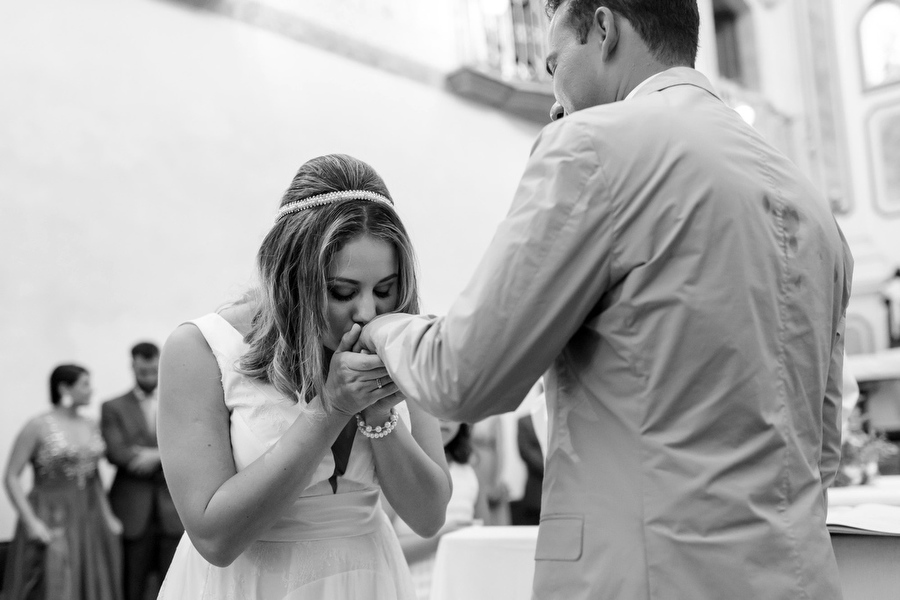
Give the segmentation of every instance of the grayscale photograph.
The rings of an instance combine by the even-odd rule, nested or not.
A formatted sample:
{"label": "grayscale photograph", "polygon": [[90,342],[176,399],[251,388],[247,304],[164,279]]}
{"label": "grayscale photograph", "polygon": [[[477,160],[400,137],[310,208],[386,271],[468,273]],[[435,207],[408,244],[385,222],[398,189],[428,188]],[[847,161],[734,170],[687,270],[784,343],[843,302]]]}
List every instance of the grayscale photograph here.
{"label": "grayscale photograph", "polygon": [[33,0],[0,3],[0,410],[0,600],[889,600],[900,586],[900,0]]}

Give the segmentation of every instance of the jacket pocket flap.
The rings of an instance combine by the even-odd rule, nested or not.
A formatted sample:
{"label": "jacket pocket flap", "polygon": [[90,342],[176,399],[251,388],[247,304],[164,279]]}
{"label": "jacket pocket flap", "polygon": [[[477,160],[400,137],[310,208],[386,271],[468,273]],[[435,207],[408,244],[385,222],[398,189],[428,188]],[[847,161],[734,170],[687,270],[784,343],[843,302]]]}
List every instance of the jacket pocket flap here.
{"label": "jacket pocket flap", "polygon": [[584,519],[582,515],[548,515],[541,518],[538,534],[535,558],[537,560],[550,560],[573,561],[579,560],[582,554],[583,534],[583,527]]}

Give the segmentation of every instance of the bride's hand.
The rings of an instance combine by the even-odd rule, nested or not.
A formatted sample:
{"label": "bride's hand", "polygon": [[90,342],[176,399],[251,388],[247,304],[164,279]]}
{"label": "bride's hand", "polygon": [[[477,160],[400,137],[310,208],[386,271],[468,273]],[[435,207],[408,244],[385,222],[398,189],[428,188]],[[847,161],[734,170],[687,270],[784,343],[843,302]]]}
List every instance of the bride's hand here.
{"label": "bride's hand", "polygon": [[[333,410],[348,417],[361,412],[369,406],[386,399],[398,393],[398,388],[390,379],[381,359],[376,355],[354,353],[352,349],[358,340],[361,328],[357,323],[344,335],[331,360],[329,372],[323,391],[323,396],[326,406],[331,406]],[[387,410],[399,401],[397,400],[388,405]]]}
{"label": "bride's hand", "polygon": [[363,419],[367,424],[378,425],[386,422],[390,417],[390,412],[393,407],[407,399],[393,382],[391,385],[398,390],[389,396],[383,398],[364,409],[361,413]]}

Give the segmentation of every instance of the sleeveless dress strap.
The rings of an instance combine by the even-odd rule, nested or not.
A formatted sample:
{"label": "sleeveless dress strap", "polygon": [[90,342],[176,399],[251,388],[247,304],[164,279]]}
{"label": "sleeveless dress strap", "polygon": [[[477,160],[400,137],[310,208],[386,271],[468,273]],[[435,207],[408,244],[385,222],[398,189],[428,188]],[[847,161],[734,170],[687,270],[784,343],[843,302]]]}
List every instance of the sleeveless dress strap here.
{"label": "sleeveless dress strap", "polygon": [[223,317],[217,313],[210,313],[199,318],[188,321],[198,328],[206,340],[216,358],[223,375],[227,371],[234,371],[235,364],[243,354],[245,347],[245,342],[242,335]]}

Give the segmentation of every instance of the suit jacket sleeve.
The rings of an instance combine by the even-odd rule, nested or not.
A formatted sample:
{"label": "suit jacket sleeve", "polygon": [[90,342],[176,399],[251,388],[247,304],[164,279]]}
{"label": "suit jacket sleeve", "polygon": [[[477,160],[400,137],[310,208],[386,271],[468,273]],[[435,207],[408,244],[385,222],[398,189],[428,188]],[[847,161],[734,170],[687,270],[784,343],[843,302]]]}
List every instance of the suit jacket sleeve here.
{"label": "suit jacket sleeve", "polygon": [[837,280],[841,281],[840,297],[836,299],[839,307],[839,317],[833,327],[834,333],[834,342],[827,377],[823,410],[823,424],[822,447],[819,463],[820,479],[825,490],[833,484],[839,468],[841,455],[844,340],[847,307],[850,299],[853,268],[853,261],[851,252],[845,238],[838,228],[843,249],[843,259],[842,272]]}
{"label": "suit jacket sleeve", "polygon": [[106,452],[108,460],[117,467],[121,469],[127,469],[129,463],[138,453],[137,449],[129,443],[121,411],[111,401],[103,404],[101,408],[101,431],[107,447]]}
{"label": "suit jacket sleeve", "polygon": [[408,398],[418,402],[435,415],[470,421],[512,410],[522,401],[531,386],[555,359],[609,286],[613,223],[608,187],[593,141],[581,123],[563,120],[545,127],[535,145],[511,207],[470,282],[444,318],[392,314],[379,317],[368,325],[371,339],[390,374]]}
{"label": "suit jacket sleeve", "polygon": [[823,424],[822,447],[819,466],[821,480],[824,488],[828,488],[833,484],[839,467],[841,455],[841,428],[844,343],[843,339],[844,329],[844,321],[842,318],[838,338],[834,346],[828,372],[823,410]]}

